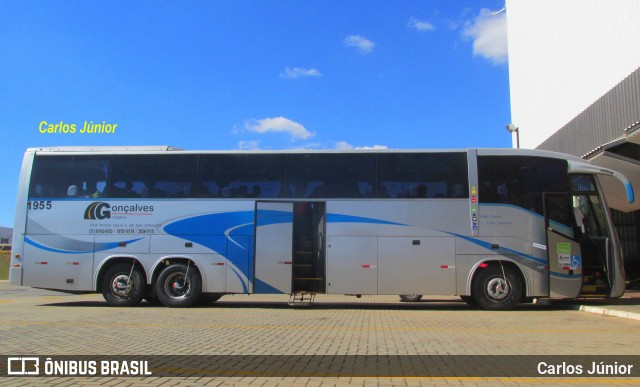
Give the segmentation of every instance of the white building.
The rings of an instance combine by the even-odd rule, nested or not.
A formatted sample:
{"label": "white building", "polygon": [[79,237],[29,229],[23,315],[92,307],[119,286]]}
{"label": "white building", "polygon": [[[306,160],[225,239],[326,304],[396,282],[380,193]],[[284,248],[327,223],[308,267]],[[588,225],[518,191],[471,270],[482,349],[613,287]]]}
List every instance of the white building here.
{"label": "white building", "polygon": [[0,243],[11,243],[12,239],[13,229],[4,227],[0,227]]}
{"label": "white building", "polygon": [[[631,179],[637,196],[640,197],[640,98],[640,0],[506,0],[512,124],[517,127],[521,147],[554,150],[583,157],[597,164],[621,171]],[[622,226],[620,235],[627,252],[640,251],[639,233],[640,229],[640,198],[632,205],[627,204],[625,194],[619,185],[604,183],[605,191],[610,205],[618,221]]]}

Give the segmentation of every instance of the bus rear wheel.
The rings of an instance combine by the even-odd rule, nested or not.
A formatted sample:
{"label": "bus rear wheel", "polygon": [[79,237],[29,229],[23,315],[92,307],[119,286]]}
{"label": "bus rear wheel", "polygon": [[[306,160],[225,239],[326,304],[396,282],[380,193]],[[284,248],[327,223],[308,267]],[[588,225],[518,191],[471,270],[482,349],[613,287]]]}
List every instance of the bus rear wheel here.
{"label": "bus rear wheel", "polygon": [[202,283],[197,268],[191,265],[179,264],[172,264],[163,270],[160,274],[155,285],[155,294],[162,304],[168,307],[189,307],[199,302],[202,295]]}
{"label": "bus rear wheel", "polygon": [[507,265],[492,265],[479,271],[476,278],[473,283],[472,292],[472,296],[479,307],[488,310],[509,310],[514,308],[520,301],[522,297],[522,284],[520,279],[516,272]]}
{"label": "bus rear wheel", "polygon": [[105,273],[102,280],[101,288],[103,296],[108,304],[112,306],[134,306],[140,303],[144,295],[145,283],[144,276],[141,270],[136,265],[125,263],[118,263],[108,268]]}
{"label": "bus rear wheel", "polygon": [[224,294],[214,293],[206,293],[202,295],[200,303],[204,305],[212,304],[218,301],[223,295]]}

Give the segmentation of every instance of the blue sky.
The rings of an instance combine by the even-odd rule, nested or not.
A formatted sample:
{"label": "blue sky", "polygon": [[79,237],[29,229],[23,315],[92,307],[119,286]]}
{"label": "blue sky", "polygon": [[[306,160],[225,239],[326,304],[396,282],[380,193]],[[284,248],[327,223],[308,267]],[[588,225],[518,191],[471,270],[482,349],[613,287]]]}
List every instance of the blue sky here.
{"label": "blue sky", "polygon": [[[511,138],[505,128],[510,118],[505,12],[491,17],[490,12],[502,9],[504,1],[423,0],[419,1],[278,1],[220,0],[187,2],[133,1],[4,1],[0,11],[0,125],[3,141],[3,187],[0,193],[0,226],[12,227],[19,170],[24,150],[29,147],[77,145],[171,145],[187,149],[353,149],[374,147],[396,149],[490,147],[511,147]],[[114,134],[40,133],[41,122],[48,124],[76,124],[79,129],[86,120],[118,125]]]}

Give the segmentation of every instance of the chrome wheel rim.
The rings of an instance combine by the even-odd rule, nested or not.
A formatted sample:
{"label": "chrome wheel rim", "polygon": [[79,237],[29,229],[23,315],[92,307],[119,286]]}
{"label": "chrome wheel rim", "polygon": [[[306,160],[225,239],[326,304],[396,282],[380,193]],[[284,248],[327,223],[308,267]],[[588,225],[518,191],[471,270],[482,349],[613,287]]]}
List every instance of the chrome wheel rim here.
{"label": "chrome wheel rim", "polygon": [[113,294],[121,298],[125,298],[129,296],[133,292],[134,286],[133,281],[131,281],[129,275],[125,274],[119,274],[112,279],[111,286],[111,290]]}
{"label": "chrome wheel rim", "polygon": [[487,295],[491,300],[496,301],[502,301],[509,297],[510,293],[510,287],[508,283],[504,278],[500,277],[495,277],[488,280],[486,284],[485,291]]}
{"label": "chrome wheel rim", "polygon": [[186,297],[190,290],[189,282],[184,274],[185,273],[173,273],[166,278],[164,285],[165,293],[170,297],[174,299],[180,299]]}

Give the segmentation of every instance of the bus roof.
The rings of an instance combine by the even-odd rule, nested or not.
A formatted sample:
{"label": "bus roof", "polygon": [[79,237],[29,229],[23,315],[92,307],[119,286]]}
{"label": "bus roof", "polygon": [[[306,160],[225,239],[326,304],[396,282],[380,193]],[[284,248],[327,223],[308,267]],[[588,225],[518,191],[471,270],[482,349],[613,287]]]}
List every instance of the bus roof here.
{"label": "bus roof", "polygon": [[60,146],[58,147],[38,147],[28,148],[26,152],[101,152],[124,151],[131,151],[132,153],[150,151],[162,151],[183,150],[172,146]]}
{"label": "bus roof", "polygon": [[360,149],[338,150],[334,149],[312,150],[307,149],[285,150],[187,150],[167,145],[160,146],[71,146],[28,148],[26,153],[70,153],[91,154],[102,153],[125,154],[148,153],[161,154],[167,152],[177,152],[187,154],[284,154],[325,153],[329,154],[344,153],[415,153],[432,152],[436,153],[445,152],[466,152],[470,149],[475,149],[478,155],[508,155],[549,157],[580,161],[587,163],[589,162],[579,157],[561,153],[541,150],[529,149],[499,148],[476,148],[440,149]]}

